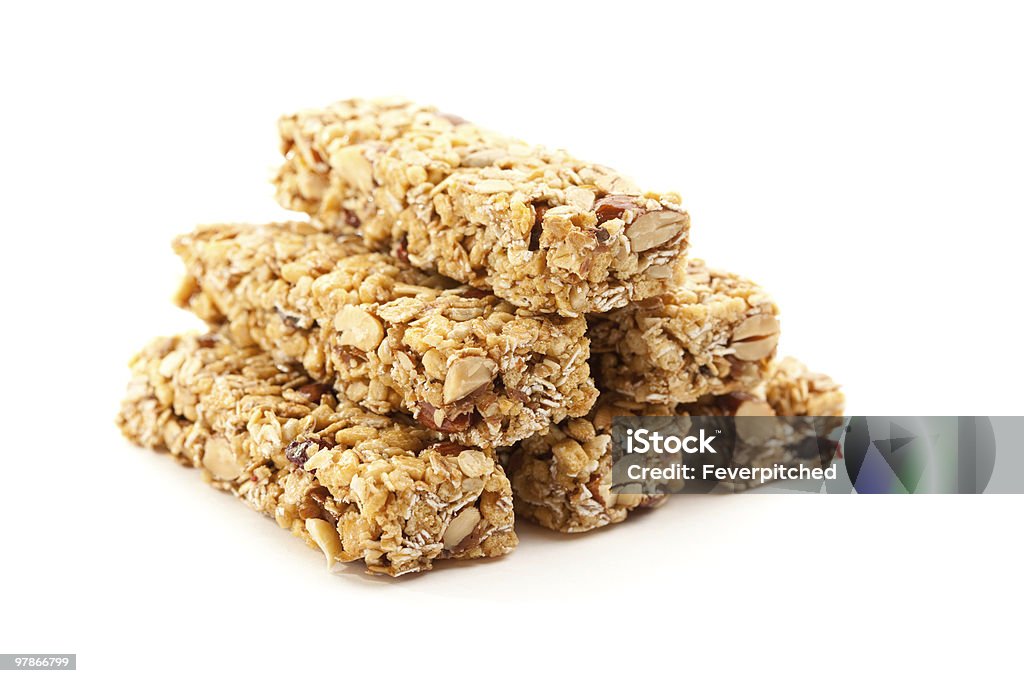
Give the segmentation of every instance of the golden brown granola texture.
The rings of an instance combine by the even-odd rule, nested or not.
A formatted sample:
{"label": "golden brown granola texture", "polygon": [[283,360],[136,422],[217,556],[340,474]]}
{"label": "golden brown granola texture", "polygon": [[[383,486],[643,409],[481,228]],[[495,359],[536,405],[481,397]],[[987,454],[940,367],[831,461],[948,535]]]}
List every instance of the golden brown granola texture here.
{"label": "golden brown granola texture", "polygon": [[182,463],[201,469],[204,479],[217,488],[228,491],[324,553],[331,568],[360,559],[370,573],[394,576],[431,569],[435,560],[492,557],[508,553],[518,543],[513,528],[513,506],[509,481],[490,451],[468,449],[402,418],[390,418],[367,412],[296,368],[282,365],[256,347],[241,348],[212,333],[155,340],[132,361],[133,378],[118,421],[126,437],[143,446],[165,450]]}
{"label": "golden brown granola texture", "polygon": [[480,447],[506,446],[545,430],[551,423],[586,414],[597,398],[588,364],[589,350],[585,319],[536,313],[515,307],[491,294],[418,270],[387,254],[369,252],[356,237],[336,237],[303,223],[205,226],[175,240],[175,249],[186,264],[188,276],[177,301],[213,326],[222,326],[237,345],[256,344],[283,362],[299,362],[315,380],[329,382],[349,400],[381,415],[404,410],[426,427],[446,433],[452,441]]}
{"label": "golden brown granola texture", "polygon": [[278,200],[286,208],[306,212],[327,229],[342,234],[360,233],[370,247],[390,252],[414,265],[476,287],[488,289],[517,306],[569,316],[612,309],[668,291],[675,273],[684,266],[690,223],[677,195],[642,192],[633,182],[606,167],[577,160],[564,152],[527,145],[430,108],[402,101],[374,101],[353,99],[283,117],[278,124],[285,161],[276,178]]}
{"label": "golden brown granola texture", "polygon": [[591,315],[589,321],[595,365],[603,389],[614,391],[637,402],[670,405],[690,403],[703,396],[750,390],[763,382],[776,350],[779,334],[778,309],[765,291],[749,280],[727,272],[710,268],[702,260],[692,259],[687,264],[685,278],[666,293],[607,313]]}
{"label": "golden brown granola texture", "polygon": [[[547,434],[530,438],[503,452],[502,457],[513,486],[517,515],[557,531],[572,533],[585,531],[623,521],[631,510],[662,504],[666,498],[639,493],[619,493],[612,490],[612,419],[616,416],[741,416],[764,415],[823,416],[843,414],[844,398],[838,386],[827,376],[810,372],[796,360],[788,358],[772,365],[765,381],[751,392],[734,392],[718,396],[705,396],[692,403],[669,406],[659,403],[638,402],[611,392],[603,392],[593,411],[585,418],[571,419],[551,428]],[[738,464],[761,466],[793,457],[791,451],[767,449],[737,454]]]}

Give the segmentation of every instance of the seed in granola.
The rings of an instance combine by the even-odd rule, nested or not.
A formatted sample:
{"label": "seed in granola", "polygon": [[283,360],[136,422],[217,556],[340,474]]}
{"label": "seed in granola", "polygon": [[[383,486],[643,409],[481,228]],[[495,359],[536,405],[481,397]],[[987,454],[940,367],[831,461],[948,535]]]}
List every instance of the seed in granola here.
{"label": "seed in granola", "polygon": [[229,443],[225,438],[217,437],[206,441],[202,462],[203,466],[217,479],[223,481],[234,480],[242,474],[243,469],[239,464]]}
{"label": "seed in granola", "polygon": [[384,338],[384,331],[381,322],[374,316],[358,306],[347,304],[336,315],[334,321],[335,329],[341,333],[340,344],[352,346],[366,352],[374,351]]}
{"label": "seed in granola", "polygon": [[676,237],[685,227],[686,215],[679,212],[668,210],[659,210],[645,213],[634,220],[626,229],[625,233],[630,242],[633,252],[640,253],[661,245]]}
{"label": "seed in granola", "polygon": [[624,212],[628,210],[633,212],[634,217],[642,213],[645,209],[638,202],[638,197],[623,195],[607,195],[598,200],[594,205],[593,209],[597,215],[598,223],[603,223],[612,219],[622,218]]}
{"label": "seed in granola", "polygon": [[300,394],[307,400],[312,403],[319,403],[322,397],[331,393],[331,387],[323,383],[309,383],[298,388],[296,391]]}
{"label": "seed in granola", "polygon": [[481,519],[480,511],[475,507],[468,507],[463,510],[453,519],[444,533],[442,539],[444,548],[450,550],[456,547],[467,537],[471,534]]}
{"label": "seed in granola", "polygon": [[469,356],[458,360],[448,369],[443,388],[443,401],[447,404],[452,403],[468,395],[491,381],[497,371],[497,365],[489,359],[476,356]]}
{"label": "seed in granola", "polygon": [[331,524],[319,518],[305,519],[305,527],[310,536],[324,554],[329,568],[333,565],[342,551],[341,540],[336,528]]}

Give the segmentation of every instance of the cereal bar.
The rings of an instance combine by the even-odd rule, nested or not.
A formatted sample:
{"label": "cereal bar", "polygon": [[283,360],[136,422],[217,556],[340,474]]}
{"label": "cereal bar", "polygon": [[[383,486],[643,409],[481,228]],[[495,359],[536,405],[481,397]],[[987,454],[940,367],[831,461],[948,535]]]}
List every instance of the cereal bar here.
{"label": "cereal bar", "polygon": [[[589,530],[624,520],[630,511],[642,507],[652,507],[664,502],[664,496],[639,493],[618,493],[612,490],[612,419],[616,416],[684,416],[841,415],[844,399],[836,384],[824,375],[810,373],[797,360],[785,359],[777,364],[765,383],[753,392],[735,392],[719,396],[705,396],[693,403],[670,407],[663,404],[640,403],[610,392],[603,393],[593,411],[585,418],[568,420],[550,429],[547,434],[533,437],[502,453],[515,495],[517,514],[554,530],[571,533]],[[746,453],[742,457],[752,463],[763,464],[757,453]]]}
{"label": "cereal bar", "polygon": [[685,278],[666,293],[611,312],[590,316],[590,323],[594,362],[603,388],[614,391],[636,402],[672,405],[690,403],[707,394],[721,394],[752,389],[764,380],[777,346],[779,331],[776,306],[765,292],[752,282],[733,274],[709,268],[701,260],[691,259],[686,266]]}
{"label": "cereal bar", "polygon": [[529,146],[430,108],[404,102],[346,100],[324,108],[282,117],[279,128],[285,162],[276,179],[278,200],[284,207],[309,213],[319,224],[339,233],[360,232],[371,247],[389,251],[416,266],[495,293],[513,304],[540,312],[557,312],[566,316],[612,309],[666,292],[688,246],[689,221],[677,195],[647,193],[609,168],[579,161],[564,152]]}
{"label": "cereal bar", "polygon": [[124,435],[140,445],[166,450],[182,463],[199,468],[208,482],[233,494],[324,553],[330,566],[361,559],[369,572],[395,576],[430,569],[434,560],[491,557],[506,554],[516,545],[510,484],[491,452],[463,448],[403,418],[389,418],[370,413],[334,393],[327,385],[316,383],[296,367],[283,366],[255,347],[237,347],[215,334],[157,339],[132,361],[133,378],[118,420]]}
{"label": "cereal bar", "polygon": [[238,345],[256,344],[282,361],[299,361],[316,381],[332,382],[348,399],[382,415],[401,410],[412,414],[427,428],[444,432],[452,441],[477,446],[504,446],[545,430],[552,423],[587,413],[597,396],[588,370],[589,346],[584,318],[565,318],[518,309],[490,294],[420,271],[387,254],[368,252],[356,237],[337,237],[301,223],[268,225],[219,225],[202,227],[176,240],[175,248],[185,262],[189,276],[179,295],[179,303],[215,326],[223,325]]}

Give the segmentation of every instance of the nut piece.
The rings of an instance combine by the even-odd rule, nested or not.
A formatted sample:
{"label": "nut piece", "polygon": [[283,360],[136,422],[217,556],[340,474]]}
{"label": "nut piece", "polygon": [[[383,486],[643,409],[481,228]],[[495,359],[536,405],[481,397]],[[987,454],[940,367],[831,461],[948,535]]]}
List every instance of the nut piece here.
{"label": "nut piece", "polygon": [[220,437],[211,439],[206,442],[202,462],[203,466],[218,480],[225,481],[234,480],[242,474],[243,469],[239,464],[229,443],[225,438]]}
{"label": "nut piece", "polygon": [[372,167],[358,146],[348,146],[339,150],[333,155],[332,166],[345,182],[353,186],[360,192],[367,193],[373,190],[373,182]]}
{"label": "nut piece", "polygon": [[[775,420],[751,419],[737,419],[735,422],[737,434],[742,441],[753,444],[761,444],[775,435],[780,426]],[[750,418],[773,417],[775,413],[768,401],[753,397],[749,397],[741,402],[735,409],[735,418]]]}
{"label": "nut piece", "polygon": [[458,455],[457,460],[460,468],[465,475],[472,478],[481,477],[490,473],[493,469],[493,461],[480,451],[472,450],[464,450]]}
{"label": "nut piece", "polygon": [[615,505],[620,508],[631,509],[636,507],[641,503],[642,503],[646,496],[641,493],[618,493],[615,500]]}
{"label": "nut piece", "polygon": [[334,321],[335,329],[341,333],[340,342],[345,345],[353,346],[365,352],[373,351],[379,346],[384,336],[383,326],[377,318],[356,305],[346,305],[336,315]]}
{"label": "nut piece", "polygon": [[305,526],[307,531],[324,554],[329,568],[335,564],[337,556],[342,553],[342,544],[336,528],[325,520],[318,518],[305,519]]}
{"label": "nut piece", "polygon": [[772,314],[760,314],[745,320],[734,332],[731,345],[737,359],[747,361],[756,361],[771,355],[774,351],[778,343],[780,327],[778,321]]}
{"label": "nut piece", "polygon": [[444,533],[442,539],[444,548],[450,550],[460,544],[465,538],[471,534],[481,519],[481,515],[478,509],[474,507],[468,507],[461,512],[453,519]]}
{"label": "nut piece", "polygon": [[747,361],[756,361],[767,357],[775,351],[778,341],[778,335],[771,335],[773,336],[748,341],[736,342],[732,345],[735,357],[740,360]]}
{"label": "nut piece", "polygon": [[443,402],[451,403],[468,395],[491,381],[497,370],[496,364],[489,359],[475,356],[470,356],[458,360],[452,364],[447,373],[443,388]]}
{"label": "nut piece", "polygon": [[687,218],[685,214],[669,210],[659,210],[643,214],[627,227],[625,233],[630,242],[633,252],[638,253],[643,252],[666,243],[678,235],[685,227]]}
{"label": "nut piece", "polygon": [[738,405],[735,411],[735,417],[768,417],[775,416],[775,412],[767,401],[751,397],[753,398],[744,401]]}
{"label": "nut piece", "polygon": [[[451,410],[452,414],[425,401],[417,402],[417,409],[415,415],[419,423],[429,429],[445,433],[457,433],[462,432],[469,428],[473,412],[471,408],[468,412],[458,412]],[[437,417],[440,412],[440,421]]]}
{"label": "nut piece", "polygon": [[758,314],[747,319],[737,327],[732,337],[736,341],[746,340],[753,337],[763,337],[771,335],[778,334],[780,330],[779,322],[775,316],[768,314]]}
{"label": "nut piece", "polygon": [[445,364],[441,353],[435,348],[431,348],[424,353],[421,359],[422,364],[427,375],[434,379],[443,379],[445,376]]}

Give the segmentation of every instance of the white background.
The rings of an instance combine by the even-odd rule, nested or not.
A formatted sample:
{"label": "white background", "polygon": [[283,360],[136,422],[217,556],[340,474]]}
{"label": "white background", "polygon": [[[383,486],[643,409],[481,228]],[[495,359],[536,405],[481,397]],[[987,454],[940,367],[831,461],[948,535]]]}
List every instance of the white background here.
{"label": "white background", "polygon": [[979,2],[709,3],[703,7],[636,1],[627,3],[350,3],[217,6],[6,3],[0,13],[3,267],[3,453],[0,584],[0,652],[78,652],[79,673],[42,675],[108,680],[140,675],[248,675],[285,680],[527,679],[890,678],[899,674],[1019,678],[1022,497],[749,497],[682,499],[612,529],[570,539],[525,526],[519,550],[503,560],[454,567],[398,582],[326,574],[319,556],[231,499],[202,487],[197,474],[124,444],[113,425],[129,356],[152,336],[182,331],[197,324],[168,303],[180,271],[167,242],[201,221],[278,219],[269,179],[277,161],[276,116],[349,96],[406,95],[535,142],[561,146],[635,176],[648,188],[680,190],[693,217],[692,254],[756,278],[775,294],[783,310],[783,348],[845,384],[852,414],[1020,414],[1021,246],[1024,151],[1020,5]]}

